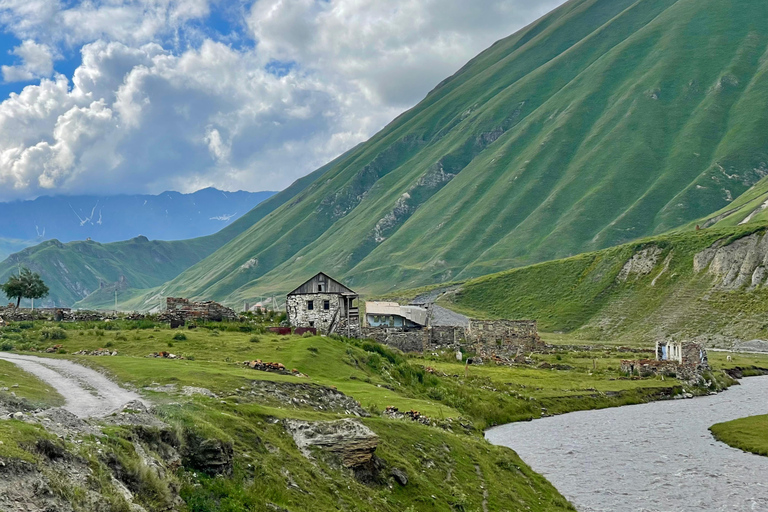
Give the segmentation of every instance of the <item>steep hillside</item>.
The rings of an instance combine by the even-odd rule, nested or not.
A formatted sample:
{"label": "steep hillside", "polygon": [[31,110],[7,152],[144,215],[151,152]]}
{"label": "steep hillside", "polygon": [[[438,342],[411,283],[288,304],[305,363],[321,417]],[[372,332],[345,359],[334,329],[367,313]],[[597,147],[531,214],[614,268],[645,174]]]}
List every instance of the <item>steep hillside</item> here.
{"label": "steep hillside", "polygon": [[44,196],[31,201],[20,201],[0,203],[0,217],[6,221],[0,227],[0,237],[28,241],[23,248],[50,239],[55,239],[65,242],[90,238],[100,242],[110,242],[121,241],[143,235],[150,239],[169,240],[187,239],[213,234],[236,220],[264,200],[272,196],[275,192],[224,192],[210,187],[190,194],[167,192],[157,195],[73,196]]}
{"label": "steep hillside", "polygon": [[115,288],[120,302],[137,294],[135,290],[155,287],[177,276],[183,271],[206,257],[282,205],[291,200],[328,168],[324,167],[296,182],[288,188],[264,201],[237,220],[215,234],[188,240],[166,242],[160,241],[150,241],[144,236],[124,242],[101,244],[94,241],[62,243],[57,240],[47,241],[12,255],[0,264],[0,282],[5,282],[9,276],[23,266],[40,273],[50,289],[50,296],[42,301],[42,305],[72,306],[93,294],[93,301],[83,303],[83,307],[113,307]]}
{"label": "steep hillside", "polygon": [[367,293],[380,293],[395,288],[455,280],[612,246],[687,224],[725,206],[768,173],[768,149],[762,137],[768,127],[768,31],[768,3],[756,0],[735,3],[715,0],[572,0],[537,22],[486,50],[381,132],[331,165],[322,178],[209,257],[144,299],[145,307],[164,294],[208,297],[235,303],[266,293],[282,293],[320,269]]}
{"label": "steep hillside", "polygon": [[579,339],[651,344],[657,339],[669,337],[700,340],[711,346],[727,347],[756,339],[768,340],[768,239],[764,224],[751,224],[735,228],[713,228],[700,231],[655,237],[600,251],[494,274],[465,282],[444,293],[439,301],[468,315],[484,317],[538,319],[540,329],[550,332],[566,332]]}

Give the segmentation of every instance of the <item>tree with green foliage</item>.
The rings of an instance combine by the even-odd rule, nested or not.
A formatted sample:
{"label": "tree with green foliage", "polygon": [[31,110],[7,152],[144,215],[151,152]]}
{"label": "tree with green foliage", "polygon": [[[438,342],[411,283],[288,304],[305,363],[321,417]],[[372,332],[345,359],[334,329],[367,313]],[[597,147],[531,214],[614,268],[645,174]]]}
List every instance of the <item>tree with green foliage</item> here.
{"label": "tree with green foliage", "polygon": [[33,272],[27,268],[22,268],[19,274],[11,276],[6,283],[0,286],[7,297],[11,299],[17,298],[16,307],[18,309],[22,298],[37,299],[48,296],[49,289],[44,283],[39,274]]}

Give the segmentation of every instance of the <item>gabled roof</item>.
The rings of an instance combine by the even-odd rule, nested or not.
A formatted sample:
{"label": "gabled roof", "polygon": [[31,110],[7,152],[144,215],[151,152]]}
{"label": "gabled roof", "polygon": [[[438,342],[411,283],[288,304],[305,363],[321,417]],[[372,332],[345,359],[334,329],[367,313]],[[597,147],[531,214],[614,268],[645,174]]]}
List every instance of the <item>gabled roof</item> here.
{"label": "gabled roof", "polygon": [[337,280],[334,279],[322,272],[320,272],[289,293],[288,296],[294,295],[311,294],[318,293],[316,286],[318,284],[323,284],[325,285],[322,293],[338,294],[345,295],[356,295],[358,294]]}

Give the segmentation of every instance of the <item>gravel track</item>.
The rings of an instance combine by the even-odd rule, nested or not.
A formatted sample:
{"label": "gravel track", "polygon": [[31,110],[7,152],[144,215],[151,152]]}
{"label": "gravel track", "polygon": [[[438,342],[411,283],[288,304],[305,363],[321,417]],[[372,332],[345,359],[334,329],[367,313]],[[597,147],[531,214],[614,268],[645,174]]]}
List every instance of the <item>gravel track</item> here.
{"label": "gravel track", "polygon": [[15,364],[23,370],[34,375],[54,388],[65,400],[64,409],[81,418],[96,417],[103,417],[119,410],[126,404],[135,400],[140,400],[139,395],[133,392],[122,388],[96,371],[67,360],[22,355],[10,353],[0,352],[0,359],[8,361]]}

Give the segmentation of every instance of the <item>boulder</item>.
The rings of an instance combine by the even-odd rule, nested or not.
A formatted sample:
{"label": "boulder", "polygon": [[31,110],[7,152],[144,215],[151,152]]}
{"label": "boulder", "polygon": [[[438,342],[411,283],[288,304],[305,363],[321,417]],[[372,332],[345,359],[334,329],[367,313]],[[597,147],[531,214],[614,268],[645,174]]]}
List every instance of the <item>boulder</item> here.
{"label": "boulder", "polygon": [[292,435],[298,448],[306,457],[311,458],[310,448],[315,447],[327,453],[339,456],[343,465],[349,468],[355,468],[367,465],[372,461],[379,439],[374,432],[359,421],[351,419],[312,422],[288,419],[284,422],[286,430]]}
{"label": "boulder", "polygon": [[408,481],[408,477],[406,472],[398,468],[391,468],[390,475],[394,478],[396,482],[403,486],[407,485]]}

